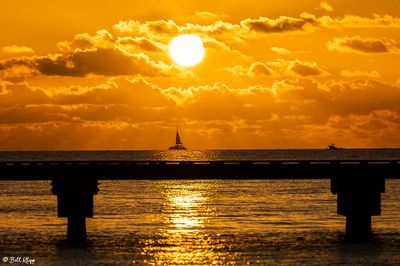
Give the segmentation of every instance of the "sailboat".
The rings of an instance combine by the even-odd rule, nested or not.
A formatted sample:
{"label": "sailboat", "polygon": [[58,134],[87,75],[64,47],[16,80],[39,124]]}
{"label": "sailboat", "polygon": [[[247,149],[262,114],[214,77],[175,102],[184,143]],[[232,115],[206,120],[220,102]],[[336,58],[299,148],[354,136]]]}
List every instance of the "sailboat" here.
{"label": "sailboat", "polygon": [[186,146],[185,148],[183,144],[181,141],[180,136],[178,131],[178,127],[177,126],[176,135],[176,144],[173,146],[169,147],[169,150],[186,150]]}

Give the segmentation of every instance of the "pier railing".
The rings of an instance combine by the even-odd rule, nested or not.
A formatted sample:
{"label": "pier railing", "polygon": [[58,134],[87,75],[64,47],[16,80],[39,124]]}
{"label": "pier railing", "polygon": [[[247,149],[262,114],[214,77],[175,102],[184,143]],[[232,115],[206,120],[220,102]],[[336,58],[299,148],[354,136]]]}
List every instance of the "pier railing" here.
{"label": "pier railing", "polygon": [[353,160],[264,160],[190,161],[131,161],[123,160],[106,161],[102,160],[94,161],[14,161],[0,162],[0,180],[18,181],[23,180],[52,180],[52,192],[57,195],[58,217],[68,217],[67,238],[72,241],[84,241],[86,237],[86,218],[93,217],[93,195],[98,194],[98,180],[128,180],[151,179],[331,179],[331,192],[337,195],[337,213],[346,216],[346,237],[350,240],[365,240],[371,238],[371,216],[380,215],[381,211],[381,193],[385,192],[385,178],[400,179],[400,160]]}

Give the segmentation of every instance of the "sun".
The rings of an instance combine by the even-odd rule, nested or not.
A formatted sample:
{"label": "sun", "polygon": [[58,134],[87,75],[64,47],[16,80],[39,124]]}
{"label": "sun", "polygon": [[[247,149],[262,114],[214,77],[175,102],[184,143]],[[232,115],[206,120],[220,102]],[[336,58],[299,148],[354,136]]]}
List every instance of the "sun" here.
{"label": "sun", "polygon": [[196,35],[192,34],[183,34],[176,37],[170,42],[169,47],[169,53],[173,61],[178,64],[182,66],[187,67],[193,66],[199,63],[203,58],[205,54],[205,51],[202,40]]}

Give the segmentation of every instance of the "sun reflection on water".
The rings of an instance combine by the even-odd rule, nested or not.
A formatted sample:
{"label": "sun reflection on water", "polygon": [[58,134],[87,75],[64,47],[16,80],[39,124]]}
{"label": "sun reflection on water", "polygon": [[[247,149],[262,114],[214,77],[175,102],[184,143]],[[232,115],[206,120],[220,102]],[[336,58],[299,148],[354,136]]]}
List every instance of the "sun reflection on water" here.
{"label": "sun reflection on water", "polygon": [[169,224],[169,231],[173,232],[177,230],[184,231],[196,231],[204,226],[203,224],[205,219],[200,211],[205,208],[206,198],[202,194],[198,193],[190,193],[191,190],[181,190],[179,195],[171,195],[168,199],[168,205],[164,214],[165,219]]}
{"label": "sun reflection on water", "polygon": [[163,189],[165,198],[165,202],[162,213],[164,226],[160,229],[158,243],[146,246],[144,252],[153,255],[149,264],[170,265],[202,264],[206,262],[210,263],[220,260],[219,255],[215,250],[216,245],[213,242],[213,238],[204,227],[209,223],[209,218],[216,214],[209,202],[209,198],[206,194],[210,189],[212,182],[202,183],[194,183],[186,184],[181,182],[165,181]]}

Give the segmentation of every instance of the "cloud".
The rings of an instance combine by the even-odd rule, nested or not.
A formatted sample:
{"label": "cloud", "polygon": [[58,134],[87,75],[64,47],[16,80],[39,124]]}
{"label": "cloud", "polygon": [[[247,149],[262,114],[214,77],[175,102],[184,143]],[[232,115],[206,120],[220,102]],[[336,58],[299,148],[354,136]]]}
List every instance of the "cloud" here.
{"label": "cloud", "polygon": [[116,78],[111,78],[105,83],[98,86],[87,89],[82,93],[73,95],[67,91],[61,91],[58,93],[53,95],[52,98],[55,102],[62,105],[79,104],[113,105],[126,105],[135,106],[158,107],[171,104],[171,103],[163,94],[161,89],[157,86],[148,82],[141,78],[128,78],[118,77]]}
{"label": "cloud", "polygon": [[290,70],[297,74],[301,76],[320,76],[325,74],[327,72],[318,67],[318,65],[314,62],[301,62],[297,60],[296,61],[291,63]]}
{"label": "cloud", "polygon": [[6,61],[0,62],[0,80],[14,82],[14,83],[18,83],[23,81],[27,78],[25,77],[30,77],[38,74],[38,71],[30,66],[28,61],[27,63],[24,59],[11,59]]}
{"label": "cloud", "polygon": [[3,109],[8,108],[14,108],[27,105],[34,104],[45,105],[51,103],[51,100],[46,94],[43,90],[39,89],[30,88],[25,84],[17,84],[9,83],[4,86],[0,95],[0,105]]}
{"label": "cloud", "polygon": [[248,71],[248,75],[251,76],[269,76],[273,75],[273,70],[269,68],[266,64],[259,62],[255,62],[249,67]]}
{"label": "cloud", "polygon": [[30,54],[35,52],[32,48],[24,45],[22,46],[13,45],[11,46],[6,46],[1,49],[4,53],[11,54]]}
{"label": "cloud", "polygon": [[341,38],[337,38],[333,40],[328,42],[327,45],[328,50],[332,51],[347,52],[355,52],[364,54],[385,53],[399,53],[400,51],[399,45],[397,44],[395,40],[386,38],[376,39],[378,38],[363,38],[359,36],[349,37],[348,36]]}
{"label": "cloud", "polygon": [[212,37],[208,36],[203,36],[202,39],[205,48],[207,52],[216,52],[220,54],[224,54],[230,56],[234,56],[234,57],[242,59],[246,61],[250,61],[253,59],[252,58],[241,51],[237,49],[233,48],[229,45],[222,41],[220,41]]}
{"label": "cloud", "polygon": [[172,36],[177,35],[180,31],[179,26],[172,20],[160,20],[141,22],[134,20],[130,20],[128,21],[121,21],[117,24],[114,25],[114,29],[115,29],[122,33],[128,33],[132,34],[136,36],[146,36],[151,37],[156,40],[165,38],[167,36]]}
{"label": "cloud", "polygon": [[236,65],[231,67],[227,67],[218,69],[219,71],[226,72],[232,75],[240,77],[246,76],[247,77],[254,77],[271,76],[275,76],[275,74],[273,70],[266,64],[261,62],[253,62],[249,67],[245,67],[240,65]]}
{"label": "cloud", "polygon": [[388,15],[380,16],[382,15],[374,14],[370,17],[363,17],[355,15],[346,15],[342,17],[335,17],[335,18],[328,16],[323,16],[318,19],[321,27],[326,28],[386,28],[400,28],[400,17],[396,17]]}
{"label": "cloud", "polygon": [[39,59],[39,64],[38,68],[43,74],[52,75],[52,74],[61,75],[83,76],[88,74],[111,75],[133,75],[137,74],[147,76],[162,76],[166,74],[166,65],[158,64],[152,61],[145,54],[126,54],[117,49],[96,49],[98,50],[81,53],[81,52],[72,54],[69,58],[61,57],[61,60],[52,60],[54,61],[43,60],[43,64]]}
{"label": "cloud", "polygon": [[115,49],[117,48],[124,51],[132,53],[153,52],[160,52],[165,50],[165,45],[162,44],[144,37],[133,37],[129,36],[121,37],[114,38],[111,33],[105,30],[98,30],[95,35],[91,35],[87,33],[81,33],[75,35],[73,41],[66,41],[58,43],[57,46],[61,51],[67,53],[76,52],[80,52],[97,49],[97,48],[106,49]]}
{"label": "cloud", "polygon": [[[241,147],[243,137],[251,141],[242,144],[253,147],[259,147],[259,143],[273,140],[276,147],[299,147],[299,140],[304,141],[301,146],[320,147],[331,141],[339,142],[342,147],[348,144],[370,144],[390,146],[391,142],[398,137],[400,126],[400,87],[372,81],[333,82],[319,83],[309,79],[276,81],[270,86],[266,87],[259,85],[240,88],[218,82],[212,85],[161,88],[141,78],[125,78],[119,77],[110,79],[105,83],[79,90],[79,93],[74,93],[75,88],[60,88],[49,93],[48,89],[30,87],[26,84],[5,84],[0,95],[0,127],[2,147],[57,148],[121,148],[124,143],[125,148],[167,147],[169,143],[169,134],[173,135],[175,125],[179,120],[187,132],[186,139],[193,147],[222,147]],[[153,147],[149,139],[160,141]]]}
{"label": "cloud", "polygon": [[351,83],[342,82],[338,83],[332,82],[328,83],[326,87],[330,92],[332,96],[331,99],[332,104],[336,104],[335,109],[340,114],[367,114],[374,111],[387,109],[388,110],[398,111],[400,106],[398,102],[400,99],[400,87],[374,81],[368,81],[358,80]]}
{"label": "cloud", "polygon": [[207,34],[211,36],[220,36],[226,34],[230,35],[240,32],[244,32],[240,25],[227,22],[219,20],[207,25],[203,25],[191,23],[186,23],[182,25],[178,25],[172,20],[160,20],[141,22],[133,20],[128,21],[121,21],[117,24],[114,25],[114,30],[115,29],[122,33],[127,33],[132,34],[136,36],[145,36],[150,37],[155,40],[162,40],[168,37],[175,36],[182,33],[196,33]]}
{"label": "cloud", "polygon": [[240,24],[242,27],[250,31],[253,31],[267,33],[276,33],[290,31],[304,31],[311,26],[315,26],[317,23],[317,19],[314,15],[307,13],[302,13],[298,18],[282,16],[276,19],[272,19],[264,17],[260,17],[257,19],[246,19],[241,21]]}
{"label": "cloud", "polygon": [[246,76],[248,72],[248,68],[240,65],[236,65],[231,67],[227,67],[216,69],[219,71],[226,72],[232,75],[237,76]]}
{"label": "cloud", "polygon": [[262,76],[285,77],[285,76],[289,77],[293,76],[297,77],[322,76],[327,76],[331,74],[322,68],[318,66],[316,62],[303,61],[297,60],[291,60],[279,59],[275,61],[263,62],[255,62],[251,64],[248,68],[243,66],[237,65],[230,67],[220,68],[219,71],[224,71],[229,73],[233,75],[241,76],[245,75],[249,77]]}
{"label": "cloud", "polygon": [[[400,87],[385,84],[373,81],[335,82],[330,82],[323,84],[308,79],[304,79],[299,81],[283,81],[275,82],[271,87],[253,86],[246,88],[234,88],[222,83],[217,83],[212,86],[203,86],[184,88],[173,87],[163,90],[163,93],[174,99],[184,106],[197,105],[199,111],[205,106],[216,106],[230,108],[237,107],[240,109],[233,113],[228,112],[225,114],[240,117],[249,115],[254,119],[259,119],[263,114],[274,113],[281,115],[300,115],[314,118],[316,123],[322,116],[326,119],[332,115],[365,114],[379,110],[391,110],[396,111],[400,106]],[[215,105],[218,101],[226,103]],[[190,114],[186,109],[185,113]],[[225,117],[227,120],[231,117]]]}
{"label": "cloud", "polygon": [[33,123],[56,122],[81,123],[87,121],[123,121],[127,122],[134,121],[138,122],[160,120],[159,112],[165,112],[165,109],[175,104],[171,99],[163,94],[160,88],[139,78],[111,78],[106,83],[86,89],[80,89],[81,93],[74,93],[75,88],[61,88],[55,92],[49,92],[44,89],[30,87],[25,84],[8,84],[3,92],[0,96],[0,124]]}
{"label": "cloud", "polygon": [[351,70],[342,70],[341,72],[341,76],[345,77],[354,78],[359,78],[363,77],[372,78],[380,78],[381,76],[379,72],[375,71],[369,71]]}
{"label": "cloud", "polygon": [[317,63],[312,61],[289,60],[281,59],[277,59],[279,60],[267,62],[266,64],[275,71],[279,75],[292,75],[305,77],[314,76],[327,76],[331,74],[322,68],[317,65]]}
{"label": "cloud", "polygon": [[82,52],[76,52],[67,56],[59,55],[54,58],[46,57],[42,57],[34,58],[32,65],[42,74],[46,75],[75,76],[82,77],[89,74],[106,75],[135,75],[135,74],[147,76],[161,76],[166,75],[162,68],[162,67],[153,62],[146,56],[142,54],[135,54],[129,55],[124,53],[117,49],[95,49],[97,50]]}
{"label": "cloud", "polygon": [[302,54],[311,53],[311,51],[301,50],[290,50],[285,48],[279,47],[271,47],[270,49],[271,51],[281,55],[299,54]]}
{"label": "cloud", "polygon": [[[189,23],[185,22],[180,24],[173,20],[157,20],[141,22],[136,20],[121,21],[114,25],[114,29],[121,34],[128,34],[131,36],[149,38],[154,41],[158,41],[167,42],[172,37],[182,33],[194,33],[215,38],[226,43],[241,43],[245,39],[255,37],[254,33],[267,33],[307,32],[311,32],[317,29],[365,28],[400,28],[400,18],[388,15],[383,16],[375,14],[370,17],[363,17],[355,15],[346,15],[342,17],[333,17],[326,15],[317,17],[316,15],[305,12],[296,17],[282,16],[275,18],[262,17],[256,18],[247,18],[242,20],[238,23],[232,23],[227,21],[223,21],[224,15],[208,12],[196,12],[195,17],[215,17],[212,23],[205,21],[201,24],[194,22]],[[319,6],[326,11],[333,9],[330,5],[323,1]],[[182,20],[178,17],[177,20]]]}
{"label": "cloud", "polygon": [[76,52],[83,52],[87,50],[92,50],[96,48],[106,49],[110,49],[115,48],[113,37],[107,30],[98,30],[95,35],[91,35],[87,33],[79,33],[74,36],[73,40],[61,42],[57,43],[57,47],[63,52],[67,53]]}
{"label": "cloud", "polygon": [[321,10],[329,12],[333,12],[334,10],[334,8],[326,2],[322,2],[318,5],[319,6],[314,9],[319,10]]}
{"label": "cloud", "polygon": [[[172,20],[158,20],[141,22],[136,20],[122,21],[114,25],[114,29],[123,34],[129,34],[133,36],[139,36],[149,38],[153,40],[164,42],[169,41],[171,37],[184,33],[192,33],[215,38],[219,41],[224,41],[224,43],[242,43],[244,38],[254,37],[253,33],[275,33],[293,31],[305,31],[314,27],[318,27],[318,18],[311,14],[307,13],[303,13],[296,17],[291,17],[283,16],[276,18],[270,18],[264,17],[244,19],[237,24],[220,20],[207,24],[189,23],[185,23],[181,25]],[[204,16],[209,13],[200,13]]]}
{"label": "cloud", "polygon": [[172,66],[169,66],[162,62],[154,62],[146,54],[134,54],[128,53],[117,48],[112,49],[94,48],[96,49],[81,50],[79,49],[69,54],[50,54],[46,56],[37,56],[6,60],[0,63],[0,75],[7,78],[14,73],[17,76],[23,74],[35,75],[39,74],[51,76],[60,76],[83,77],[91,74],[108,76],[127,75],[136,75],[154,77],[159,77],[175,75],[186,75],[185,71]]}
{"label": "cloud", "polygon": [[293,52],[285,48],[277,47],[272,47],[269,49],[272,49],[270,50],[279,54],[286,55],[286,54],[290,54]]}
{"label": "cloud", "polygon": [[163,45],[157,42],[148,39],[143,37],[118,37],[116,44],[121,47],[125,50],[132,52],[148,51],[149,52],[160,52],[165,51],[166,47]]}
{"label": "cloud", "polygon": [[180,27],[180,31],[183,33],[192,33],[205,34],[219,39],[222,40],[222,39],[227,40],[230,38],[234,37],[238,38],[238,36],[234,36],[239,33],[244,33],[243,29],[239,26],[241,25],[234,24],[227,22],[221,21],[217,21],[213,23],[208,25],[203,25],[188,23]]}

